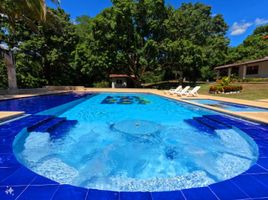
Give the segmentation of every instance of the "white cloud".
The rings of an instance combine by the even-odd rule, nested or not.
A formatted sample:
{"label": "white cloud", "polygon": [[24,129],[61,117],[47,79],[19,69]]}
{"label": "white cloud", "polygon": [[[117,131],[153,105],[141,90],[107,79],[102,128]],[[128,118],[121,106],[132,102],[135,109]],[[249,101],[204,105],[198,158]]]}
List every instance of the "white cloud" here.
{"label": "white cloud", "polygon": [[250,22],[242,22],[240,23],[236,22],[232,25],[231,30],[231,35],[234,36],[241,35],[245,33],[248,29],[250,27],[254,24]]}
{"label": "white cloud", "polygon": [[255,25],[259,26],[263,25],[268,24],[268,19],[261,18],[257,18],[255,21]]}
{"label": "white cloud", "polygon": [[259,26],[263,25],[268,24],[268,19],[262,18],[256,18],[254,22],[248,22],[244,21],[240,22],[234,22],[232,26],[231,27],[231,33],[229,33],[233,36],[236,36],[244,34],[248,29],[249,28],[252,26]]}

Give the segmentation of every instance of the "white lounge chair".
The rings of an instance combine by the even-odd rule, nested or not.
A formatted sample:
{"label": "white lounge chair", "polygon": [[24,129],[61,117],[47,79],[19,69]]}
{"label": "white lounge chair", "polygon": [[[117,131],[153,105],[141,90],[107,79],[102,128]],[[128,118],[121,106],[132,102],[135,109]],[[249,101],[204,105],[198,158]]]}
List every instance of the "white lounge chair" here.
{"label": "white lounge chair", "polygon": [[166,92],[166,94],[170,94],[171,95],[176,94],[176,93],[181,91],[182,90],[182,86],[181,85],[179,86],[175,89],[170,89],[170,90]]}
{"label": "white lounge chair", "polygon": [[179,92],[174,93],[177,94],[179,96],[187,95],[188,91],[190,88],[190,86],[187,86]]}
{"label": "white lounge chair", "polygon": [[186,96],[188,97],[189,96],[194,96],[194,97],[198,96],[198,92],[201,87],[200,86],[196,86],[196,87],[192,89],[192,90],[187,92]]}

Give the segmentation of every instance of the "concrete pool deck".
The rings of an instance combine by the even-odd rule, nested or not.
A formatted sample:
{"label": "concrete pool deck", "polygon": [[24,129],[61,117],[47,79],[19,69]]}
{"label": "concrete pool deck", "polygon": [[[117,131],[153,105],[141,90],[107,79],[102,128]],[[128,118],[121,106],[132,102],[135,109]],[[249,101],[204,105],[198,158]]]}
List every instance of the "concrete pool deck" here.
{"label": "concrete pool deck", "polygon": [[24,112],[1,112],[0,110],[0,122],[3,121],[13,118],[18,117],[24,114]]}
{"label": "concrete pool deck", "polygon": [[85,92],[91,92],[95,93],[102,92],[135,93],[148,93],[158,95],[172,99],[181,101],[202,107],[220,112],[234,116],[254,121],[268,124],[268,112],[236,112],[230,111],[223,109],[205,105],[189,101],[186,99],[206,99],[224,101],[232,103],[240,104],[268,109],[268,101],[256,101],[237,99],[225,97],[220,97],[212,95],[200,95],[197,97],[180,97],[176,95],[169,95],[165,93],[167,92],[163,90],[151,89],[141,89],[119,88],[114,89],[108,88],[88,88],[78,87],[78,89],[69,90],[59,90],[43,92],[38,92],[31,94],[6,95],[0,95],[0,100],[4,100],[21,98],[37,96],[42,95],[56,94],[68,92],[78,92],[76,93]]}

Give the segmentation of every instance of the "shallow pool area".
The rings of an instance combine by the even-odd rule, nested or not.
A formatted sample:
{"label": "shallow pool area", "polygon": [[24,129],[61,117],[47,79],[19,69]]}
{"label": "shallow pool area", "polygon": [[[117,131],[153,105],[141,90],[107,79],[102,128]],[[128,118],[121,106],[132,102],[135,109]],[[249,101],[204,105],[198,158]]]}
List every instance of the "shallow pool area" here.
{"label": "shallow pool area", "polygon": [[[207,186],[237,176],[250,168],[257,161],[258,150],[254,141],[243,132],[215,121],[207,126],[202,120],[211,120],[204,115],[213,115],[215,112],[187,104],[166,99],[155,95],[143,94],[121,94],[103,93],[84,100],[75,106],[63,111],[57,117],[22,132],[14,144],[14,151],[18,160],[28,168],[39,174],[62,184],[68,184],[88,188],[117,191],[170,191]],[[44,112],[48,115],[60,110],[62,106]]]}
{"label": "shallow pool area", "polygon": [[187,101],[192,102],[209,106],[217,108],[225,109],[226,110],[236,112],[268,112],[268,109],[257,107],[245,105],[234,103],[223,101],[216,100],[204,99],[187,99]]}

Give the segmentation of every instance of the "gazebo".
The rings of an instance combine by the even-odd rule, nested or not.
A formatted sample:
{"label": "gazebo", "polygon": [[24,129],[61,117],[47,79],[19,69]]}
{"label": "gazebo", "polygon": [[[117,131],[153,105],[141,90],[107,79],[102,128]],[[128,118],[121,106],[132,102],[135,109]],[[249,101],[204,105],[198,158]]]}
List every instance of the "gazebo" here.
{"label": "gazebo", "polygon": [[126,74],[110,74],[109,77],[111,81],[112,85],[111,83],[112,88],[125,88],[134,87],[134,82],[135,76],[133,75],[130,76]]}

